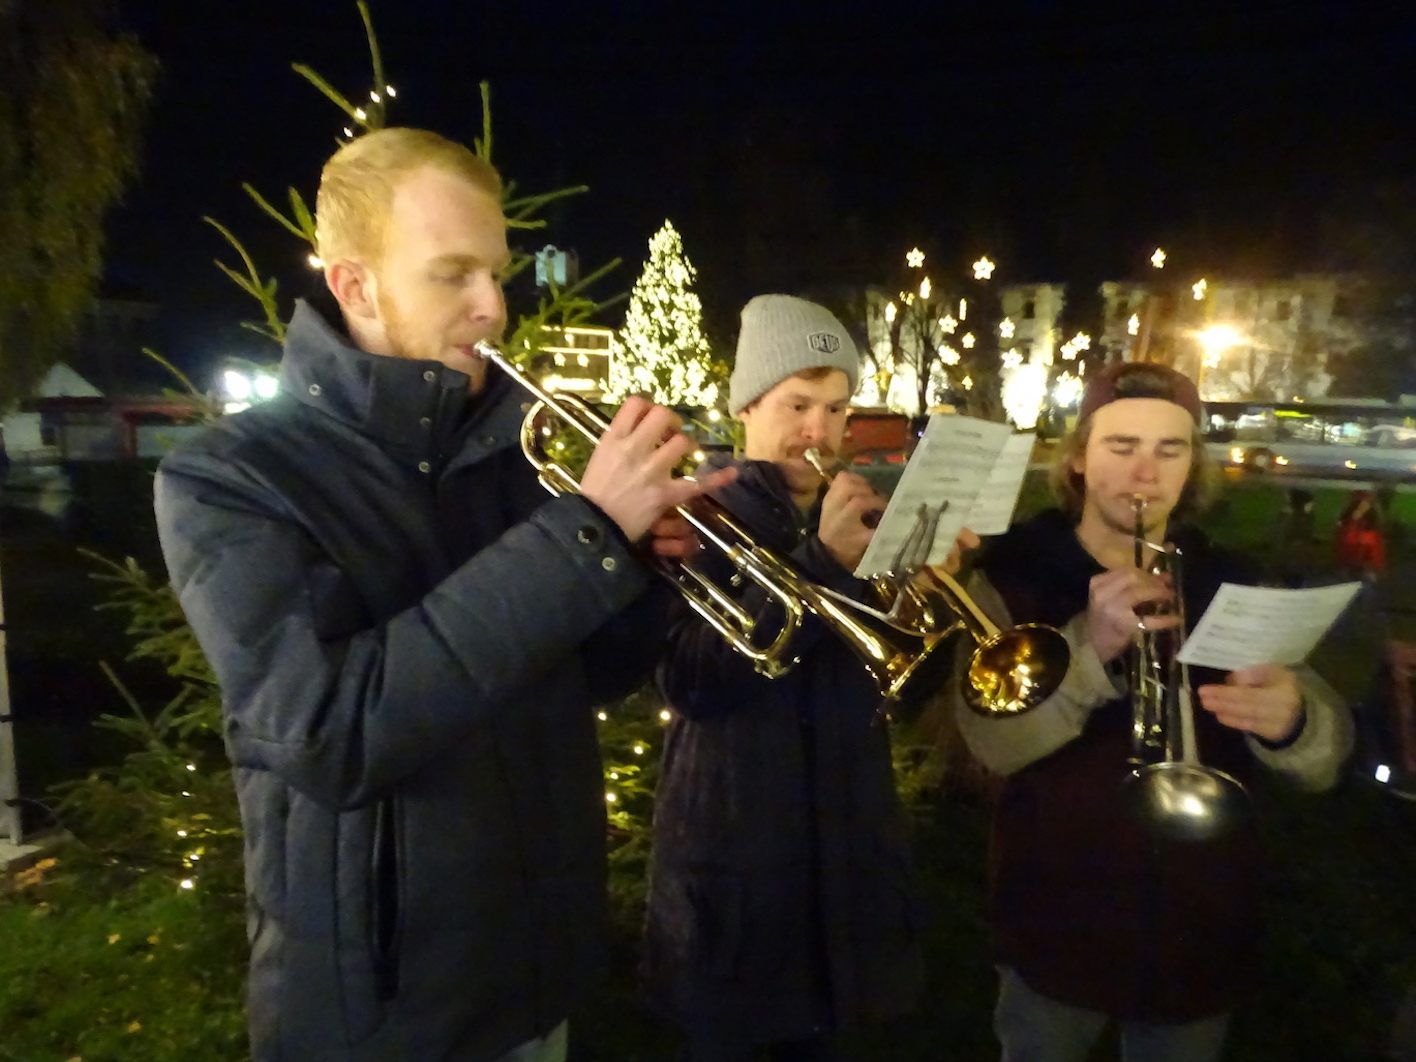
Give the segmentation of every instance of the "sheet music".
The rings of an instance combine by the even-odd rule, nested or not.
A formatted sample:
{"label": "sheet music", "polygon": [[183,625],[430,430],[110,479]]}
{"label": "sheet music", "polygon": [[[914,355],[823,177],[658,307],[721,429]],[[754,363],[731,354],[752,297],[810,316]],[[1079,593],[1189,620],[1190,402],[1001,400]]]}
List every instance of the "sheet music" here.
{"label": "sheet music", "polygon": [[1263,663],[1294,665],[1304,660],[1355,596],[1362,583],[1350,582],[1327,587],[1296,589],[1250,587],[1227,583],[1223,584],[1178,654],[1178,659],[1187,664],[1231,670]]}
{"label": "sheet music", "polygon": [[977,497],[990,479],[1012,432],[1008,425],[953,415],[934,415],[909,461],[855,574],[863,578],[891,570],[902,545],[914,527],[921,504],[936,512],[943,503],[948,502],[937,523],[926,563],[941,564],[947,557],[960,528],[965,525]]}
{"label": "sheet music", "polygon": [[975,499],[964,525],[978,535],[992,535],[1004,533],[1010,525],[1035,442],[1035,434],[1030,433],[1009,435],[988,480]]}

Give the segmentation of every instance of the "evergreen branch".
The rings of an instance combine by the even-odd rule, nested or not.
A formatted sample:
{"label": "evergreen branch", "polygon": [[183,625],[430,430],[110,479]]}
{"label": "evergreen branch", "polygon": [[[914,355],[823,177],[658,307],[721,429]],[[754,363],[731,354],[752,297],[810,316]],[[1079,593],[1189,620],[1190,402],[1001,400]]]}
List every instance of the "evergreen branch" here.
{"label": "evergreen branch", "polygon": [[[308,239],[308,234],[300,228],[298,224],[288,218],[277,209],[248,182],[243,182],[241,187],[261,210],[287,230],[301,239]],[[298,196],[293,187],[288,190],[293,199]]]}
{"label": "evergreen branch", "polygon": [[364,125],[356,116],[357,107],[349,102],[347,98],[332,86],[321,76],[306,64],[294,63],[292,68],[297,74],[305,79],[343,111],[352,121]]}
{"label": "evergreen branch", "polygon": [[503,212],[509,217],[523,218],[528,214],[543,207],[547,203],[574,195],[584,194],[590,190],[587,184],[563,188],[555,191],[522,197],[518,199],[509,199],[503,203]]}
{"label": "evergreen branch", "polygon": [[166,371],[180,382],[190,396],[205,400],[204,392],[199,391],[187,375],[168,360],[149,347],[144,347],[140,349],[144,355],[161,365]]}
{"label": "evergreen branch", "polygon": [[99,667],[128,706],[132,713],[141,721],[149,735],[155,738],[157,733],[141,708],[141,704],[116,674],[109,663],[105,660],[99,660]]}
{"label": "evergreen branch", "polygon": [[548,223],[545,219],[534,220],[524,220],[507,218],[506,222],[508,229],[529,230],[537,230],[546,228]]}
{"label": "evergreen branch", "polygon": [[288,191],[292,213],[304,236],[309,242],[314,250],[318,252],[315,219],[296,188],[289,186]]}
{"label": "evergreen branch", "polygon": [[382,129],[384,116],[383,89],[386,84],[383,68],[381,52],[373,25],[370,10],[366,0],[358,0],[357,5],[365,30],[368,45],[375,88],[379,96],[379,102],[373,106],[371,117],[366,126],[371,129]]}
{"label": "evergreen branch", "polygon": [[277,341],[283,339],[285,328],[279,317],[278,307],[275,299],[276,283],[273,277],[268,283],[263,283],[253,260],[240,241],[228,228],[210,216],[204,216],[203,220],[217,230],[237,252],[247,271],[247,276],[243,277],[236,271],[218,260],[214,263],[235,283],[259,302],[266,317],[264,326],[242,322],[243,326]]}
{"label": "evergreen branch", "polygon": [[482,137],[474,139],[474,148],[477,155],[488,163],[492,164],[492,147],[493,143],[491,117],[490,90],[490,83],[484,80],[479,82],[482,116]]}

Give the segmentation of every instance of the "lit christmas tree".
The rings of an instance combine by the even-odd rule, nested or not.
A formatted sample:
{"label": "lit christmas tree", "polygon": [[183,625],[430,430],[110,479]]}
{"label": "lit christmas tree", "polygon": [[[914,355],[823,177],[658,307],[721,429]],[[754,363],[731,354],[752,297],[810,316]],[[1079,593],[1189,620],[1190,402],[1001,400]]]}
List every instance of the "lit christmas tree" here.
{"label": "lit christmas tree", "polygon": [[691,287],[697,273],[683,251],[681,236],[668,220],[649,242],[649,259],[633,289],[624,325],[612,343],[607,401],[616,402],[636,392],[664,404],[711,408],[717,403],[721,385],[708,342],[701,328],[702,312],[700,300]]}

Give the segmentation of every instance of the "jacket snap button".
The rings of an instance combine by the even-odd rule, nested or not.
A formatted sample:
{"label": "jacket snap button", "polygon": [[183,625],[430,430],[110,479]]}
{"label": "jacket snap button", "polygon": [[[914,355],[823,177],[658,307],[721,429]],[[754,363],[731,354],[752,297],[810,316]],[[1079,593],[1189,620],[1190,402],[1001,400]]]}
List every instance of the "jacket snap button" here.
{"label": "jacket snap button", "polygon": [[318,397],[321,393],[321,389],[320,385],[316,383],[311,383],[308,388],[308,393],[312,396]]}
{"label": "jacket snap button", "polygon": [[611,557],[604,557],[601,562],[602,568],[607,572],[612,572],[616,570],[617,566],[617,562],[615,558]]}
{"label": "jacket snap button", "polygon": [[418,467],[419,471],[426,474],[431,472],[431,462],[424,460],[419,462]]}
{"label": "jacket snap button", "polygon": [[436,377],[436,373],[432,370],[426,370],[423,374],[423,379],[428,382],[433,382]]}

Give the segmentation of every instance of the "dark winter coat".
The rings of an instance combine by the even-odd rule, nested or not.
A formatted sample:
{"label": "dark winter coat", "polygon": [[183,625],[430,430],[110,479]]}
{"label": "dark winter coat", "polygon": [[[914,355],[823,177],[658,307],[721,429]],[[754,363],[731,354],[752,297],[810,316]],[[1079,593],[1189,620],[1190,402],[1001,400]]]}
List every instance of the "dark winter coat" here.
{"label": "dark winter coat", "polygon": [[162,463],[155,491],[161,538],[174,588],[222,687],[226,734],[244,823],[251,957],[249,1008],[255,1059],[489,1060],[559,1024],[586,986],[600,946],[605,805],[592,704],[626,689],[661,641],[663,597],[626,614],[649,580],[614,526],[583,498],[547,496],[516,448],[524,395],[496,371],[482,397],[468,398],[466,377],[437,363],[373,356],[355,348],[318,312],[302,302],[290,324],[277,399],[230,417]]}
{"label": "dark winter coat", "polygon": [[[908,859],[905,826],[893,784],[888,731],[873,720],[881,698],[859,660],[810,616],[796,646],[802,661],[785,676],[768,681],[699,619],[688,614],[674,626],[659,685],[673,709],[657,792],[643,975],[650,999],[694,1035],[763,1042],[838,1028],[862,1017],[892,1016],[911,1009],[920,987],[919,913]],[[738,479],[718,496],[762,544],[788,555],[808,578],[858,596],[867,588],[832,560],[814,534],[815,514],[803,520],[776,465],[744,461]],[[771,623],[762,592],[749,586],[739,600]]]}

